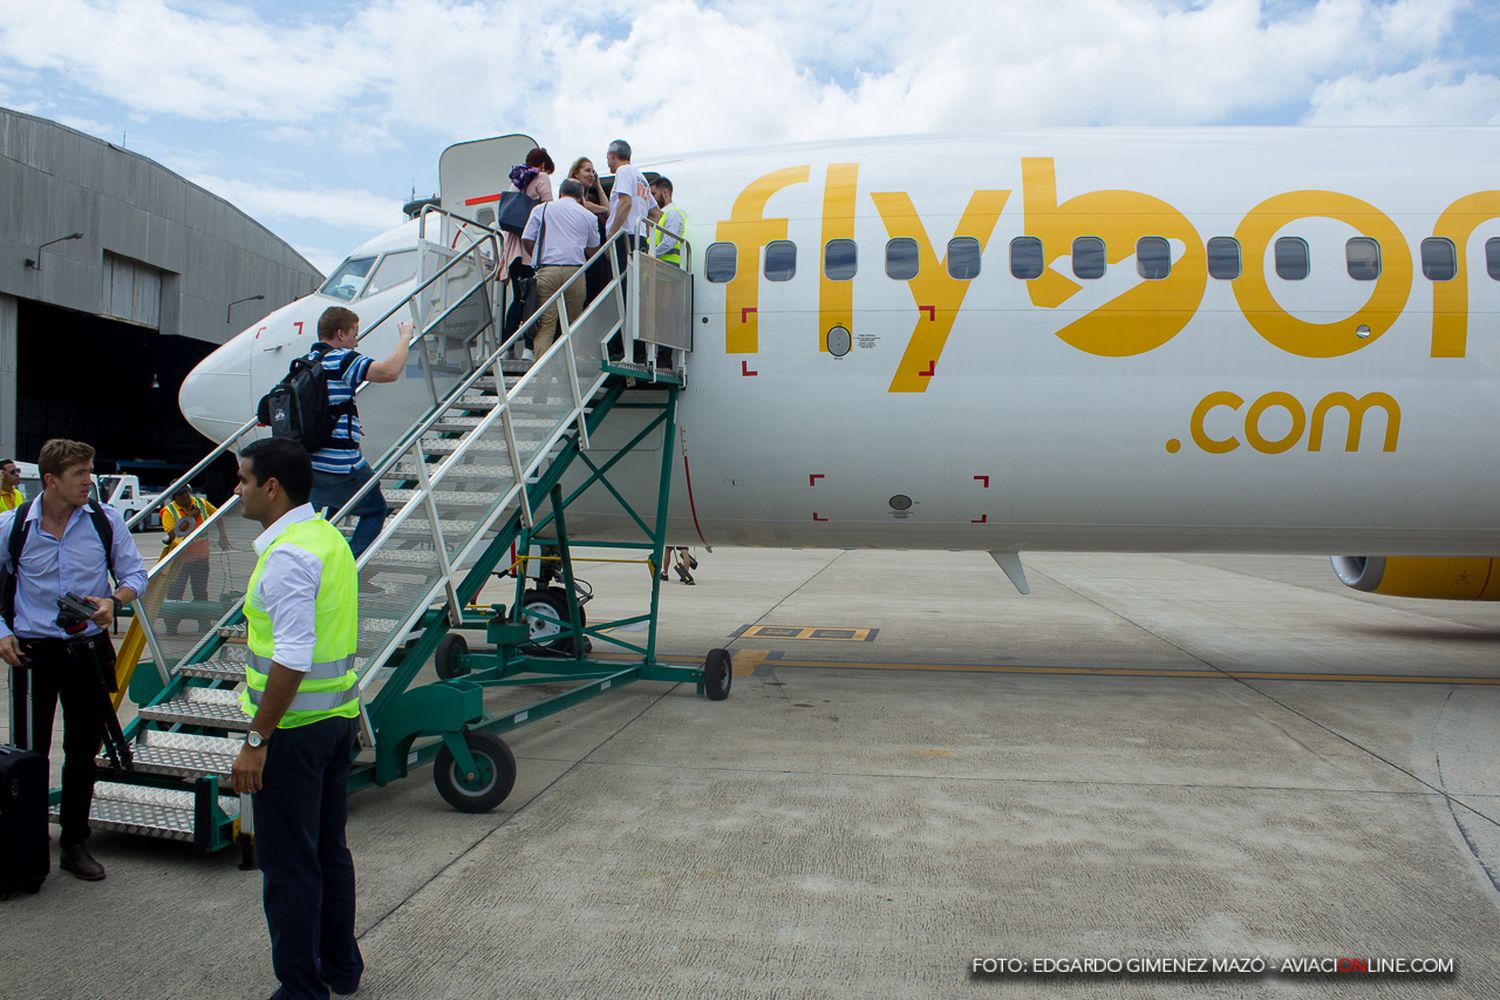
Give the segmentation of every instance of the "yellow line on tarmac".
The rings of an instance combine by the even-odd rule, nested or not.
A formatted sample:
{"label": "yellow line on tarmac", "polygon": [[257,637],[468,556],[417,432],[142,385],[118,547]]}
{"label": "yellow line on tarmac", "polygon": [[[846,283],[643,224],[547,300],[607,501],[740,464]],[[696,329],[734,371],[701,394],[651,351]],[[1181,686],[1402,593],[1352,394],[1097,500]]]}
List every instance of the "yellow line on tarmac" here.
{"label": "yellow line on tarmac", "polygon": [[1318,673],[1252,671],[1223,671],[1207,669],[1179,669],[1104,667],[1065,667],[867,662],[772,659],[767,661],[775,667],[829,668],[958,672],[978,672],[1057,675],[1122,676],[1126,677],[1320,681],[1337,682],[1444,684],[1458,685],[1500,686],[1500,677],[1483,677]]}
{"label": "yellow line on tarmac", "polygon": [[[1261,671],[1224,671],[1209,669],[1177,669],[1155,668],[919,663],[903,662],[837,661],[773,658],[770,650],[739,649],[732,651],[733,677],[749,676],[761,666],[824,669],[853,669],[907,671],[954,672],[1121,677],[1301,681],[1359,683],[1392,683],[1482,686],[1500,686],[1500,677],[1311,673]],[[689,666],[701,665],[702,657],[678,654],[666,654],[659,657],[660,661]],[[632,658],[619,654],[594,654],[602,660],[627,660]]]}

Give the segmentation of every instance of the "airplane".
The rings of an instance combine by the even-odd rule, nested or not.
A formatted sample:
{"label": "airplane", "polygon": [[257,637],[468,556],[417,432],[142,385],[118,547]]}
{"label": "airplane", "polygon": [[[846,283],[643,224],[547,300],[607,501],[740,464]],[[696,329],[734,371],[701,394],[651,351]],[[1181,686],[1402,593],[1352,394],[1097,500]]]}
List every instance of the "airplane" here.
{"label": "airplane", "polygon": [[[1032,550],[1376,554],[1332,557],[1339,580],[1360,591],[1406,597],[1500,600],[1500,461],[1500,194],[1486,174],[1500,152],[1497,128],[1098,128],[842,140],[643,159],[642,167],[672,179],[693,251],[693,349],[688,358],[669,525],[675,544],[987,551],[1025,593],[1021,554]],[[212,353],[183,382],[179,403],[189,422],[216,442],[235,430],[314,337],[317,318],[328,305],[349,305],[369,324],[493,220],[498,181],[537,143],[523,135],[450,146],[440,161],[442,222],[418,217],[359,246],[317,292],[275,311]],[[584,506],[568,519],[594,538],[632,530],[616,506]],[[627,495],[652,496],[660,469],[648,456],[632,456],[617,473]],[[371,395],[364,421],[377,430],[390,393],[419,390],[411,378]],[[360,349],[381,358],[394,344],[394,324],[383,324]]]}

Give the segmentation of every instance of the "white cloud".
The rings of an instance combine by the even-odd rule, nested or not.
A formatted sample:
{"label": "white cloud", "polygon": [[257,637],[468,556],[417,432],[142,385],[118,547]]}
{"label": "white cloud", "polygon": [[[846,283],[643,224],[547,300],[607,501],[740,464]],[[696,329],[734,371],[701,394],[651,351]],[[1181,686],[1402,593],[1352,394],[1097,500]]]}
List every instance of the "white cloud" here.
{"label": "white cloud", "polygon": [[1322,83],[1314,91],[1305,123],[1321,125],[1359,125],[1378,124],[1411,125],[1500,124],[1500,78],[1472,72],[1457,78],[1444,67],[1434,64],[1425,64],[1409,71],[1370,77],[1356,75]]}
{"label": "white cloud", "polygon": [[[8,11],[0,27],[0,89],[23,79],[51,79],[121,105],[128,114],[247,124],[273,143],[299,145],[329,164],[417,144],[436,151],[448,142],[513,131],[534,134],[562,162],[582,151],[600,157],[609,138],[627,136],[645,164],[660,153],[850,136],[1044,125],[1213,123],[1271,114],[1313,122],[1490,122],[1500,107],[1500,83],[1450,54],[1457,24],[1473,0],[1065,0],[925,1],[919,5],[859,0],[830,5],[794,0],[625,0],[554,18],[522,0],[378,0],[276,20],[254,7],[169,0],[53,0]],[[359,190],[299,190],[305,179],[234,180],[231,166],[200,164],[211,186],[258,216],[308,219],[369,230],[400,221],[393,201]]]}
{"label": "white cloud", "polygon": [[293,218],[314,220],[329,225],[362,231],[381,231],[398,225],[404,220],[400,201],[362,190],[300,188],[243,181],[211,175],[193,175],[189,180],[221,196],[249,215],[260,220]]}

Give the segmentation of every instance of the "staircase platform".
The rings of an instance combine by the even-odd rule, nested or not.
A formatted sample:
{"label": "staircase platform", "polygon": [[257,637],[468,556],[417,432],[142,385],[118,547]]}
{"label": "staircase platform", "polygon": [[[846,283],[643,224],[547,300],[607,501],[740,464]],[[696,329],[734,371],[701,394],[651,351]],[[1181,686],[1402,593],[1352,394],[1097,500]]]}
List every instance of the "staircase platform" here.
{"label": "staircase platform", "polygon": [[[90,818],[90,827],[161,839],[191,843],[195,841],[195,794],[187,790],[151,788],[100,780],[95,786]],[[219,808],[232,819],[239,817],[240,801],[238,797],[220,795],[218,799]],[[54,805],[49,812],[55,821],[60,816],[60,805]]]}

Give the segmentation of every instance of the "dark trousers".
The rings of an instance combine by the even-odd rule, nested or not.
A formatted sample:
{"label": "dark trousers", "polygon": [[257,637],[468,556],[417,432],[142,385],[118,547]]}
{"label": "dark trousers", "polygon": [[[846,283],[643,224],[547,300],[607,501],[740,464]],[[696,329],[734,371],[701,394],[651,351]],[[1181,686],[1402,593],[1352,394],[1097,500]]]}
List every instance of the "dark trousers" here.
{"label": "dark trousers", "polygon": [[[61,700],[64,725],[60,844],[65,847],[83,844],[90,837],[89,816],[97,770],[96,760],[105,732],[100,706],[102,677],[88,677],[90,664],[80,659],[62,639],[20,639],[21,649],[31,667],[11,670],[10,702],[12,743],[49,757],[57,705]],[[103,634],[94,645],[102,661],[97,668],[113,677],[113,647]]]}
{"label": "dark trousers", "polygon": [[209,562],[208,558],[196,559],[184,559],[179,561],[174,570],[174,576],[168,587],[168,600],[180,600],[187,591],[190,582],[193,599],[199,601],[208,600]]}
{"label": "dark trousers", "polygon": [[[345,474],[332,474],[315,470],[309,499],[315,509],[328,508],[327,514],[330,519],[346,504],[350,501],[363,484],[373,477],[373,470],[367,464],[358,470]],[[365,495],[350,513],[358,517],[355,530],[349,541],[352,553],[356,558],[378,537],[389,509],[378,485]]]}
{"label": "dark trousers", "polygon": [[262,790],[253,795],[256,848],[263,879],[263,902],[271,940],[273,968],[282,987],[273,995],[281,1000],[327,1000],[330,983],[342,993],[353,993],[365,968],[355,936],[355,872],[345,838],[348,781],[355,740],[356,720],[335,718],[300,727],[277,730],[268,744]]}

